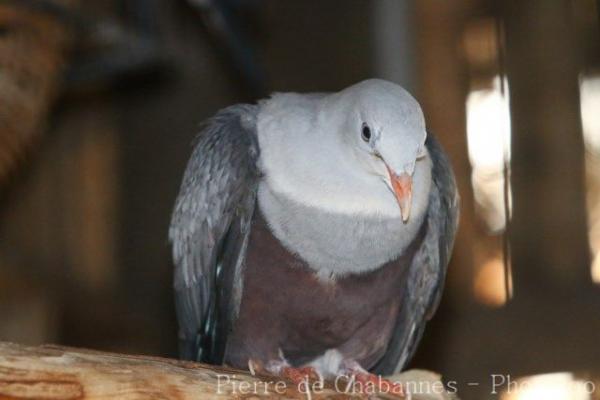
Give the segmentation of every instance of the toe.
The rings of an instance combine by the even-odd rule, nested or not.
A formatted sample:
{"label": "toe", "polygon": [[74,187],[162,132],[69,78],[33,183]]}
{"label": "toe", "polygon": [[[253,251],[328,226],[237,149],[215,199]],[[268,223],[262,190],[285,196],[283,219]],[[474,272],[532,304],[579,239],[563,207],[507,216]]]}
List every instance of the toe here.
{"label": "toe", "polygon": [[296,384],[299,384],[303,382],[320,379],[320,378],[317,372],[314,368],[310,367],[292,368],[294,367],[284,367],[281,372],[282,376],[290,380]]}

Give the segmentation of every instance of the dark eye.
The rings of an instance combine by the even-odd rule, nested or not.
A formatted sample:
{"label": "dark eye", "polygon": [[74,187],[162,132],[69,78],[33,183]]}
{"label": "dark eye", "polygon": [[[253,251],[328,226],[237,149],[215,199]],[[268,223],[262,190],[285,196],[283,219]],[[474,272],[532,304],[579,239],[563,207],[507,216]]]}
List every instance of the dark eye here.
{"label": "dark eye", "polygon": [[361,135],[362,139],[366,142],[369,142],[371,138],[371,130],[370,128],[367,124],[363,124],[362,127]]}

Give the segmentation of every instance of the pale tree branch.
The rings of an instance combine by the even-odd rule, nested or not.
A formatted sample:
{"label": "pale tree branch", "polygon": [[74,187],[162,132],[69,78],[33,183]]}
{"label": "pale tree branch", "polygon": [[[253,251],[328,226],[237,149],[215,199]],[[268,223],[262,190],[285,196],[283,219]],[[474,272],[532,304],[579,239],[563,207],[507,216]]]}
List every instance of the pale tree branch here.
{"label": "pale tree branch", "polygon": [[[276,377],[264,376],[253,376],[247,372],[227,368],[155,357],[118,354],[54,346],[29,347],[0,341],[0,399],[46,399],[50,400],[99,399],[250,399],[270,398],[277,399],[359,399],[368,397],[358,393],[350,394],[341,392],[346,387],[342,384],[336,386],[333,381],[325,383],[324,387],[315,386],[307,396],[306,389]],[[429,400],[450,398],[442,396],[413,396],[412,399]],[[403,376],[415,378],[414,371],[397,376],[401,382]],[[377,395],[381,398],[399,398],[391,395]],[[440,378],[430,374],[424,379],[429,380]],[[426,375],[420,375],[420,380]]]}

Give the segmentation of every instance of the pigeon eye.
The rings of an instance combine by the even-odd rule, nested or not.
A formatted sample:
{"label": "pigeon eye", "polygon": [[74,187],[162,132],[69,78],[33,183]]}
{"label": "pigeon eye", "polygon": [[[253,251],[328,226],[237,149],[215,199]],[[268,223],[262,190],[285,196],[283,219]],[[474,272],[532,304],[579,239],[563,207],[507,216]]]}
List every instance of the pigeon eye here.
{"label": "pigeon eye", "polygon": [[369,142],[371,138],[371,131],[368,125],[367,124],[363,124],[362,127],[361,135],[362,139],[366,142]]}

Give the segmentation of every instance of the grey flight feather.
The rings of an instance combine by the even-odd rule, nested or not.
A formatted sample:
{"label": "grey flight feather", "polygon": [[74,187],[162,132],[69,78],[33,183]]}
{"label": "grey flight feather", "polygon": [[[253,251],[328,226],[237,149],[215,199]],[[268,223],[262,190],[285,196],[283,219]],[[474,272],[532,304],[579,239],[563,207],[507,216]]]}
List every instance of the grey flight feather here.
{"label": "grey flight feather", "polygon": [[394,332],[385,355],[375,368],[376,372],[387,375],[402,370],[414,354],[427,322],[435,313],[441,297],[447,266],[452,249],[458,222],[459,208],[458,194],[453,173],[449,162],[439,143],[430,133],[426,143],[432,162],[432,184],[425,223],[426,227],[425,236],[413,259],[406,281],[405,297]]}
{"label": "grey flight feather", "polygon": [[220,363],[225,350],[224,339],[238,308],[241,295],[241,273],[252,215],[255,207],[257,184],[259,176],[256,164],[259,154],[256,132],[257,105],[235,105],[222,110],[207,123],[199,136],[186,169],[173,214],[169,231],[169,238],[172,243],[175,271],[174,280],[176,307],[179,324],[180,354],[182,358]]}

